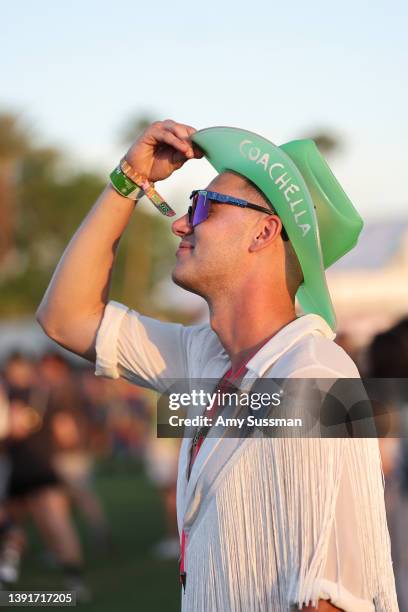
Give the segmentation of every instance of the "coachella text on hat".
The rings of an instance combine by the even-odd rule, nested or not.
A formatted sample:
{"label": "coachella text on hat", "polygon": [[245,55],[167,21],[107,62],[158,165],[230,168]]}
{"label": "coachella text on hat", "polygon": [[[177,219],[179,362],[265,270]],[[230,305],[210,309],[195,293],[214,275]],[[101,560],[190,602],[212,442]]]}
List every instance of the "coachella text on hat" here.
{"label": "coachella text on hat", "polygon": [[[300,217],[307,213],[307,209],[300,206],[304,202],[304,198],[292,199],[302,190],[293,180],[289,173],[281,162],[270,163],[269,153],[263,153],[259,147],[253,145],[253,141],[245,139],[241,142],[239,147],[241,155],[250,161],[260,164],[269,175],[274,184],[278,187],[280,191],[283,190],[284,196],[289,205],[294,217],[296,225],[301,229],[303,238],[310,230],[312,225],[300,222],[299,220]],[[279,174],[279,170],[283,171]]]}

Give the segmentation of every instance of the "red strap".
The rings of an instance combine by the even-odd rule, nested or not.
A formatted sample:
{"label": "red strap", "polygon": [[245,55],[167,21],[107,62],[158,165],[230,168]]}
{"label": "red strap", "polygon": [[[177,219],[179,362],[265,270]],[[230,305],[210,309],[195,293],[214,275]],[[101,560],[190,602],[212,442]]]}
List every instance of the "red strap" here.
{"label": "red strap", "polygon": [[179,568],[180,580],[180,581],[185,591],[186,578],[186,574],[184,566],[186,542],[187,538],[184,528],[182,532],[181,545],[181,551]]}
{"label": "red strap", "polygon": [[[216,387],[221,391],[225,382],[232,382],[245,375],[247,369],[246,366],[250,360],[270,338],[269,336],[254,353],[250,354],[244,362],[243,361],[233,375],[232,366],[224,375]],[[187,536],[183,528],[182,532],[181,543],[181,550],[179,570],[180,572],[180,581],[185,591],[186,580],[185,561],[185,554],[187,542]],[[202,434],[198,439],[196,444],[192,449],[189,466],[188,477],[189,479],[191,473],[192,467],[196,459],[205,438]],[[218,408],[217,402],[215,402],[207,415],[210,417],[213,416]]]}

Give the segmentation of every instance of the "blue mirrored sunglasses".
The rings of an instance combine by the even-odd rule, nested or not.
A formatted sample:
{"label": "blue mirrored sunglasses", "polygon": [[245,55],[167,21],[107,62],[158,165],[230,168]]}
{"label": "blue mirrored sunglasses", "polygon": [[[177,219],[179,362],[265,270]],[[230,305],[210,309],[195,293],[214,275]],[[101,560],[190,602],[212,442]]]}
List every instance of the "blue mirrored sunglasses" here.
{"label": "blue mirrored sunglasses", "polygon": [[[215,192],[204,190],[195,190],[190,194],[190,199],[192,202],[188,209],[188,217],[189,223],[193,228],[207,219],[209,215],[211,200],[220,204],[227,204],[237,206],[244,208],[248,208],[262,212],[269,215],[278,215],[274,210],[268,210],[263,207],[238,198]],[[288,237],[284,228],[282,226],[282,239],[287,241]]]}

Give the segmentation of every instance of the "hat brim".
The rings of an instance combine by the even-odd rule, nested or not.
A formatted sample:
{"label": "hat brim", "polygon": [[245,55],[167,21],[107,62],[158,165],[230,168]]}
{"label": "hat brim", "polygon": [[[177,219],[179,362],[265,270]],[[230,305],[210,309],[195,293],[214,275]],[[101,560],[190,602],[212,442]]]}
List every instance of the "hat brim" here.
{"label": "hat brim", "polygon": [[277,212],[284,226],[298,258],[305,279],[299,288],[297,295],[300,305],[306,313],[311,312],[321,315],[334,330],[336,325],[335,315],[325,276],[317,220],[312,199],[305,182],[296,165],[284,151],[266,139],[254,133],[236,128],[226,127],[212,127],[195,132],[192,136],[192,140],[203,152],[206,158],[218,173],[233,171],[245,176],[261,190]]}

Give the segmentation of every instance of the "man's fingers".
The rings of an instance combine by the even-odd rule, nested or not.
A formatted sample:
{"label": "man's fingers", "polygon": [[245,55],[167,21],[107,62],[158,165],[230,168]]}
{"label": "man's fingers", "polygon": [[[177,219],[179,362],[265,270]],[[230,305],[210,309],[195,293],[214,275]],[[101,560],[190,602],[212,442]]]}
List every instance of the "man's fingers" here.
{"label": "man's fingers", "polygon": [[194,157],[194,153],[191,145],[192,144],[175,135],[174,131],[164,127],[155,127],[152,132],[152,135],[158,143],[164,143],[174,148],[188,158]]}
{"label": "man's fingers", "polygon": [[173,152],[172,160],[172,164],[177,167],[177,169],[182,167],[186,161],[187,160],[186,156],[182,153],[178,151]]}
{"label": "man's fingers", "polygon": [[182,139],[188,139],[192,133],[196,131],[193,127],[185,124],[178,123],[170,119],[168,119],[162,122],[163,126],[171,131],[178,137]]}
{"label": "man's fingers", "polygon": [[163,145],[168,146],[174,149],[171,159],[171,163],[178,168],[182,166],[187,159],[200,158],[203,156],[202,151],[192,143],[191,136],[197,131],[192,126],[178,123],[170,119],[163,121],[158,121],[150,125],[145,132],[143,136],[143,141],[156,149]]}
{"label": "man's fingers", "polygon": [[[204,155],[203,151],[197,146],[193,143],[191,143],[194,157],[198,159],[203,157]],[[186,129],[189,138],[189,142],[191,142],[191,137],[197,130],[191,126],[187,125],[182,126]]]}
{"label": "man's fingers", "polygon": [[196,130],[191,126],[186,125],[175,122],[169,119],[163,122],[163,126],[170,131],[181,140],[185,142],[188,146],[188,150],[190,153],[187,157],[194,157],[194,152],[190,137]]}
{"label": "man's fingers", "polygon": [[194,158],[199,159],[203,157],[204,155],[203,151],[197,146],[193,144],[193,146]]}
{"label": "man's fingers", "polygon": [[184,125],[181,127],[185,128],[186,131],[188,135],[188,139],[192,146],[194,157],[198,159],[203,157],[204,155],[203,151],[197,146],[193,143],[191,141],[191,137],[197,130],[193,127],[188,125]]}

